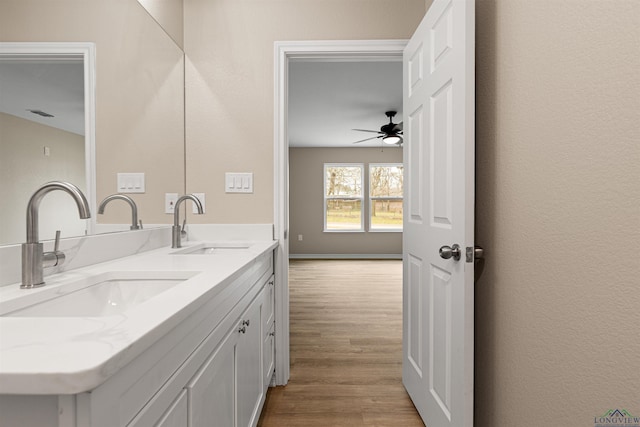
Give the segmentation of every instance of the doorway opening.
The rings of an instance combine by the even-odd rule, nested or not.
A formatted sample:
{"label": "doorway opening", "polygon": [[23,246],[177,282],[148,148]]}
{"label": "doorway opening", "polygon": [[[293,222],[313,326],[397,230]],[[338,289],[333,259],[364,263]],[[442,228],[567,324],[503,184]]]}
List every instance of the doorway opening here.
{"label": "doorway opening", "polygon": [[286,387],[270,387],[258,425],[265,427],[281,426],[292,420],[297,424],[346,426],[351,425],[401,425],[407,427],[425,427],[403,386],[401,377],[402,345],[402,261],[395,259],[291,259],[289,272],[291,292],[291,379]]}
{"label": "doorway opening", "polygon": [[288,284],[289,254],[289,200],[290,196],[289,175],[289,130],[288,126],[289,98],[289,64],[294,61],[387,61],[400,60],[407,40],[374,40],[372,41],[326,41],[280,42],[275,43],[275,90],[274,133],[274,213],[275,223],[274,236],[279,242],[275,260],[276,286],[276,385],[285,385],[289,378],[289,289]]}

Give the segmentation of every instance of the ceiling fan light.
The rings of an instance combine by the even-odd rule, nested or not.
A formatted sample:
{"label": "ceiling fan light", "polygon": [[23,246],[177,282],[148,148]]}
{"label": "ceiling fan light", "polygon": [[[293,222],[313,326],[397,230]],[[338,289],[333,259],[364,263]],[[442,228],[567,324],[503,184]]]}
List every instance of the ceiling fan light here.
{"label": "ceiling fan light", "polygon": [[388,135],[383,138],[383,142],[386,144],[391,145],[399,145],[402,141],[402,137],[397,135]]}

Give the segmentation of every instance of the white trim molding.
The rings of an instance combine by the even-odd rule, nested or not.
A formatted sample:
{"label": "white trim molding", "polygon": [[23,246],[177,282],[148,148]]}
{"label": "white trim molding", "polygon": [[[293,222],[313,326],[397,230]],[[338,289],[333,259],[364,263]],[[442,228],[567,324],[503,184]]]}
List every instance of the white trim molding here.
{"label": "white trim molding", "polygon": [[274,237],[279,243],[275,258],[276,292],[276,331],[276,385],[285,385],[289,378],[289,334],[288,241],[289,205],[288,172],[288,136],[287,132],[288,64],[292,61],[389,61],[402,60],[402,53],[408,40],[333,40],[331,41],[283,41],[274,43],[274,220],[275,226]]}

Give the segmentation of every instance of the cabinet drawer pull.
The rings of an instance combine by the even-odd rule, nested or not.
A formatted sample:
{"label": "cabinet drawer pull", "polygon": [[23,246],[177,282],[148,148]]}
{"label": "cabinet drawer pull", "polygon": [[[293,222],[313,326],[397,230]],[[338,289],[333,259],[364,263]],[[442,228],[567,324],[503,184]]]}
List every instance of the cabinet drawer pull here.
{"label": "cabinet drawer pull", "polygon": [[247,328],[250,324],[250,320],[243,320],[242,322],[242,326],[247,326]]}
{"label": "cabinet drawer pull", "polygon": [[246,328],[247,327],[243,326],[238,329],[238,333],[242,333],[242,334],[246,333]]}

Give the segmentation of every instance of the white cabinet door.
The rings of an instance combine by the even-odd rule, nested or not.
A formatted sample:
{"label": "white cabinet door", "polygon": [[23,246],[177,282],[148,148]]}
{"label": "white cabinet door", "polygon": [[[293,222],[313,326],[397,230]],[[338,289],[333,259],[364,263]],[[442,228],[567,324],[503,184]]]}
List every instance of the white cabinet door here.
{"label": "white cabinet door", "polygon": [[262,313],[264,334],[263,337],[263,388],[266,390],[271,381],[275,366],[275,338],[274,317],[275,295],[275,279],[273,275],[268,281],[264,290],[264,304]]}
{"label": "white cabinet door", "polygon": [[256,425],[259,417],[259,412],[264,396],[263,365],[263,339],[265,334],[262,322],[262,311],[264,304],[264,288],[250,305],[221,344],[188,385],[191,427],[252,427]]}
{"label": "white cabinet door", "polygon": [[236,413],[235,409],[236,395],[235,377],[236,373],[236,356],[239,333],[233,329],[213,354],[187,386],[191,416],[191,422],[190,427],[236,427]]}
{"label": "white cabinet door", "polygon": [[263,378],[263,348],[262,350],[264,331],[262,321],[262,311],[264,304],[264,296],[265,288],[250,306],[242,317],[240,325],[241,334],[238,341],[237,352],[237,393],[238,427],[251,427],[256,425],[259,415],[258,411],[264,395]]}
{"label": "white cabinet door", "polygon": [[266,390],[270,383],[274,371],[275,365],[275,347],[274,324],[272,323],[265,336],[263,344],[263,371],[264,375],[263,384],[263,388]]}
{"label": "white cabinet door", "polygon": [[178,397],[164,415],[159,422],[154,425],[154,427],[188,427],[188,407],[187,394],[186,390],[183,390]]}
{"label": "white cabinet door", "polygon": [[[188,427],[188,406],[187,391],[183,389],[179,391],[175,399],[171,400],[172,394],[174,397],[176,392],[168,389],[161,389],[154,397],[136,416],[126,427]],[[117,422],[111,417],[102,425],[117,425]]]}
{"label": "white cabinet door", "polygon": [[267,282],[265,286],[264,293],[264,304],[262,316],[264,329],[267,331],[269,330],[274,321],[275,292],[275,277],[271,276]]}

